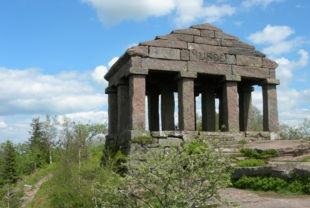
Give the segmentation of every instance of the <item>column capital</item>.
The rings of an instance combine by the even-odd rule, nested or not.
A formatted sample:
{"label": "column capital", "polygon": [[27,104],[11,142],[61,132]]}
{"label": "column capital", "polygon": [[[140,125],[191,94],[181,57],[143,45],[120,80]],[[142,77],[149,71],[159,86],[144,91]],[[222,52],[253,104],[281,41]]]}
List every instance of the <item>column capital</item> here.
{"label": "column capital", "polygon": [[117,90],[115,86],[108,86],[105,90],[105,94],[113,94],[117,93]]}
{"label": "column capital", "polygon": [[280,84],[280,80],[278,79],[274,79],[268,78],[263,81],[263,85],[279,85]]}
{"label": "column capital", "polygon": [[241,80],[241,76],[239,75],[234,75],[228,74],[224,76],[224,81],[229,82],[240,82]]}
{"label": "column capital", "polygon": [[148,69],[140,68],[135,68],[131,67],[129,71],[130,72],[129,76],[134,75],[147,75],[148,73]]}
{"label": "column capital", "polygon": [[181,71],[178,76],[179,79],[184,78],[192,79],[196,79],[197,77],[197,72],[182,71]]}

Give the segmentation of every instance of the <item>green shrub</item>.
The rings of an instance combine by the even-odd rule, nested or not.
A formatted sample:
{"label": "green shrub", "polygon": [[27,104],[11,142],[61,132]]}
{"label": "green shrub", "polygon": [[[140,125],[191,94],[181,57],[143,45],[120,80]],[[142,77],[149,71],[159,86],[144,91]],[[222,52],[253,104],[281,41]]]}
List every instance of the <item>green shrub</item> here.
{"label": "green shrub", "polygon": [[278,156],[278,152],[274,149],[261,150],[255,149],[244,148],[240,150],[240,153],[244,156],[249,158],[260,159],[267,159],[271,158],[276,157]]}
{"label": "green shrub", "polygon": [[283,193],[287,193],[310,194],[310,180],[309,178],[303,179],[298,178],[298,179],[289,180],[285,180],[280,178],[272,177],[252,177],[244,176],[239,179],[234,181],[232,181],[233,186],[237,188],[246,189],[258,190],[265,191],[274,191]]}
{"label": "green shrub", "polygon": [[228,161],[223,155],[220,149],[214,148],[214,146],[200,139],[196,139],[190,142],[186,142],[179,146],[166,149],[162,147],[144,152],[136,152],[130,155],[127,162],[128,173],[123,179],[119,186],[111,186],[107,183],[98,184],[94,190],[95,195],[94,198],[97,207],[178,207],[206,207],[210,202],[210,198],[216,197],[220,188],[225,186],[229,183],[230,171],[230,166]]}
{"label": "green shrub", "polygon": [[247,160],[242,160],[237,162],[237,166],[242,167],[249,167],[262,166],[266,164],[267,163],[263,160],[259,159],[245,159]]}

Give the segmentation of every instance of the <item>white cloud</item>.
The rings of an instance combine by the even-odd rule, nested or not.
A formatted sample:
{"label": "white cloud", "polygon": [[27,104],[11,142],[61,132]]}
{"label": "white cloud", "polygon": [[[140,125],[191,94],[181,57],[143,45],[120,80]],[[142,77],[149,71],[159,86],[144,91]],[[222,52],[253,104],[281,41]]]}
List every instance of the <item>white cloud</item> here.
{"label": "white cloud", "polygon": [[277,76],[281,81],[281,85],[283,86],[287,86],[293,77],[294,73],[295,70],[305,67],[308,63],[309,59],[309,55],[308,52],[302,49],[301,48],[298,52],[299,56],[300,56],[298,60],[294,61],[288,59],[284,57],[279,58],[275,60],[279,65],[279,66],[277,69]]}
{"label": "white cloud", "polygon": [[220,20],[224,17],[233,15],[235,12],[235,8],[227,4],[221,4],[219,5],[213,4],[206,6],[203,0],[190,0],[192,1],[184,0],[138,0],[134,1],[124,0],[82,0],[87,3],[96,9],[99,18],[105,25],[109,25],[118,23],[122,21],[129,20],[142,20],[151,17],[156,17],[170,15],[174,15],[177,25],[182,26],[187,25],[195,21],[200,20],[210,22],[215,22]]}
{"label": "white cloud", "polygon": [[299,46],[304,42],[301,38],[297,37],[298,38],[289,39],[295,32],[291,27],[287,26],[268,25],[261,31],[259,31],[252,34],[247,38],[256,44],[261,44],[265,46],[265,48],[263,48],[263,52],[271,56],[277,56],[282,54],[291,52],[293,49]]}
{"label": "white cloud", "polygon": [[94,88],[90,82],[90,77],[87,81],[87,75],[79,74],[75,72],[55,74],[55,75],[45,74],[36,69],[27,69],[23,70],[19,69],[10,69],[1,67],[0,70],[0,104],[0,115],[45,113],[58,114],[67,113],[92,109],[97,109],[106,102],[106,99],[101,92]]}
{"label": "white cloud", "polygon": [[274,3],[284,1],[282,0],[244,0],[242,3],[242,4],[244,7],[248,7],[261,6],[266,7],[271,4]]}
{"label": "white cloud", "polygon": [[8,126],[4,121],[0,121],[0,129],[3,129],[8,127]]}
{"label": "white cloud", "polygon": [[281,42],[288,38],[291,35],[295,33],[295,31],[291,28],[288,26],[276,26],[268,25],[262,30],[250,35],[249,38],[251,41],[257,44],[273,44]]}
{"label": "white cloud", "polygon": [[87,3],[96,9],[99,18],[104,24],[108,25],[118,23],[125,20],[141,20],[153,16],[160,16],[169,14],[173,10],[175,6],[175,0],[137,0],[133,1],[123,0],[82,0]]}
{"label": "white cloud", "polygon": [[106,111],[87,111],[85,112],[77,112],[68,114],[60,115],[57,118],[57,120],[61,123],[63,123],[64,119],[67,118],[68,118],[73,121],[80,123],[100,123],[104,123],[107,121],[108,117],[108,115]]}
{"label": "white cloud", "polygon": [[104,78],[104,76],[107,72],[108,70],[106,66],[100,65],[101,66],[97,66],[94,70],[91,75],[94,80],[99,83],[107,83],[107,82]]}

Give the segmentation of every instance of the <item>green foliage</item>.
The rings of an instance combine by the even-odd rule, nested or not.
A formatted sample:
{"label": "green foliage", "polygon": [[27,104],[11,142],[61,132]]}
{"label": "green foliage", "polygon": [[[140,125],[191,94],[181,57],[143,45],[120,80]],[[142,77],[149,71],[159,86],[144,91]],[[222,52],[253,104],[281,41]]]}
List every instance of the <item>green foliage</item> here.
{"label": "green foliage", "polygon": [[293,127],[286,125],[281,125],[280,128],[280,137],[283,139],[301,139],[310,140],[310,121],[309,119],[305,119],[302,124],[298,125],[300,126]]}
{"label": "green foliage", "polygon": [[244,148],[240,150],[240,153],[244,156],[250,158],[257,159],[261,159],[266,160],[270,158],[276,157],[278,156],[278,152],[274,149],[261,150],[255,149]]}
{"label": "green foliage", "polygon": [[3,154],[2,165],[1,170],[2,168],[1,175],[2,180],[4,183],[11,184],[16,183],[16,182],[18,178],[17,172],[16,153],[15,147],[13,145],[10,141],[7,141],[3,146]]}
{"label": "green foliage", "polygon": [[284,193],[291,193],[306,194],[310,194],[309,189],[310,179],[308,178],[300,179],[302,178],[296,178],[293,180],[285,180],[280,178],[272,177],[250,177],[244,176],[239,179],[240,180],[233,181],[233,186],[237,188],[246,189],[258,190],[265,191],[274,191]]}
{"label": "green foliage", "polygon": [[241,160],[237,162],[237,166],[242,167],[249,167],[262,166],[266,164],[267,163],[263,160],[259,159],[247,159],[245,160]]}
{"label": "green foliage", "polygon": [[253,105],[250,106],[249,115],[248,130],[251,131],[262,131],[263,129],[263,116],[259,109]]}
{"label": "green foliage", "polygon": [[228,184],[229,180],[229,163],[220,150],[202,140],[196,139],[192,141],[185,143],[180,147],[172,147],[168,150],[163,148],[156,149],[145,152],[137,152],[129,156],[127,164],[128,175],[118,181],[118,186],[113,186],[105,184],[97,184],[94,189],[94,199],[97,207],[204,207],[208,205],[210,198],[217,197],[218,190]]}
{"label": "green foliage", "polygon": [[140,145],[152,144],[153,142],[153,138],[151,136],[147,136],[146,135],[142,136],[135,137],[130,141],[133,143],[142,144]]}

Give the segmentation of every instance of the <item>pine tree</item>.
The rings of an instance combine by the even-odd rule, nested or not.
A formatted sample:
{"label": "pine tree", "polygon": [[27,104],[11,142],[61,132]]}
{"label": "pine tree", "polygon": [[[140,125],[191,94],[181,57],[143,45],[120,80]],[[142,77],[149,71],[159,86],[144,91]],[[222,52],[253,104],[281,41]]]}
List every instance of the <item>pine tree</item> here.
{"label": "pine tree", "polygon": [[18,178],[17,171],[16,152],[16,151],[12,143],[13,142],[8,141],[4,144],[3,151],[3,178],[5,182],[11,184],[16,182]]}
{"label": "pine tree", "polygon": [[49,162],[49,144],[44,132],[43,125],[40,121],[39,118],[34,118],[31,124],[32,129],[31,133],[30,131],[31,136],[29,140],[30,150],[32,155],[33,161],[33,169],[36,170],[38,166],[39,167]]}

